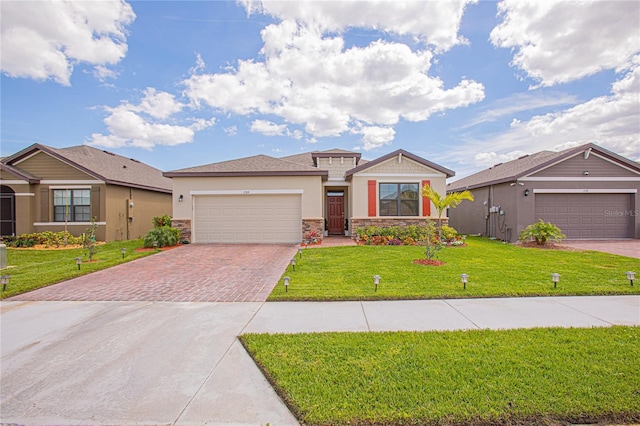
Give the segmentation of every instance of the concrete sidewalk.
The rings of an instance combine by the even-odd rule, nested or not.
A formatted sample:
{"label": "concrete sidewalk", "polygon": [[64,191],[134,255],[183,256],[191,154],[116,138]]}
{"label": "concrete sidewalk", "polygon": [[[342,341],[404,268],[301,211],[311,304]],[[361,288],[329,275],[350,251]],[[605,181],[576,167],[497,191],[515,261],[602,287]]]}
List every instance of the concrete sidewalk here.
{"label": "concrete sidewalk", "polygon": [[236,338],[239,334],[251,332],[381,331],[394,330],[449,330],[482,328],[579,327],[622,325],[640,325],[640,296],[605,296],[601,297],[568,297],[366,302],[175,303],[163,302],[33,302],[5,301],[0,303],[1,355],[0,422],[23,424],[139,424],[192,425],[200,424],[297,425],[296,420],[275,393]]}

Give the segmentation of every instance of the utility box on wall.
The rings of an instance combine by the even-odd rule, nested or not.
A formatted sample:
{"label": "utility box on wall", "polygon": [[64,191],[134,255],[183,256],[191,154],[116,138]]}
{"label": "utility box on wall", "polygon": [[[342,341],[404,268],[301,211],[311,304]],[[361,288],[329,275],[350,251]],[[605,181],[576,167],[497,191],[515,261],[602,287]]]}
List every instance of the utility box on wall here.
{"label": "utility box on wall", "polygon": [[132,199],[128,199],[127,202],[127,214],[129,221],[133,221],[135,216],[134,214],[134,210],[135,204],[133,200]]}

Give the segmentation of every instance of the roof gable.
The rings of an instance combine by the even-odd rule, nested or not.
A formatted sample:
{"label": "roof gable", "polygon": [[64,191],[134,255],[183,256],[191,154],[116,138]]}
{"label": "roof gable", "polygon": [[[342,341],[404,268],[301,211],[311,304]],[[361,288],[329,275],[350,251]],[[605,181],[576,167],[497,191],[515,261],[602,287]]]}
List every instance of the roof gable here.
{"label": "roof gable", "polygon": [[348,171],[346,175],[347,180],[351,179],[353,175],[365,171],[373,171],[375,167],[395,158],[398,158],[398,162],[401,162],[405,157],[421,166],[426,167],[432,170],[443,174],[447,177],[451,177],[455,175],[455,172],[432,162],[401,149],[400,149],[379,158],[360,165]]}

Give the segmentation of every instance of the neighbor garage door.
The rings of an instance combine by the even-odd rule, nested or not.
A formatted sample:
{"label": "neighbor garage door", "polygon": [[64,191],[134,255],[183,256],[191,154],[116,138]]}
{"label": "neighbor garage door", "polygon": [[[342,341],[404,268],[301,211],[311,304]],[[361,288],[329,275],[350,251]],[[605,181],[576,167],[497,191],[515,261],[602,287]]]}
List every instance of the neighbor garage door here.
{"label": "neighbor garage door", "polygon": [[574,193],[564,194],[553,193],[535,194],[536,221],[540,218],[547,222],[551,222],[560,228],[569,239],[612,238],[631,238],[631,225],[632,217],[630,213],[631,207],[631,194]]}
{"label": "neighbor garage door", "polygon": [[276,194],[274,195],[201,195],[195,196],[194,217],[194,242],[201,243],[301,243],[301,194]]}

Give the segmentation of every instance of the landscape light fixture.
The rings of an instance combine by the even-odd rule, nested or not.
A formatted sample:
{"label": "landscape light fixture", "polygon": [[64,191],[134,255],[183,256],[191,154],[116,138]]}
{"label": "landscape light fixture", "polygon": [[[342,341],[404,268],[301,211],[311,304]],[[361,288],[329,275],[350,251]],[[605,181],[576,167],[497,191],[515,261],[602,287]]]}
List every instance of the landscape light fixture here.
{"label": "landscape light fixture", "polygon": [[635,273],[636,272],[631,271],[627,271],[626,274],[627,279],[630,281],[630,285],[632,286],[634,285]]}
{"label": "landscape light fixture", "polygon": [[381,277],[378,275],[374,275],[373,278],[374,283],[375,287],[374,292],[377,292],[378,284],[379,286]]}
{"label": "landscape light fixture", "polygon": [[553,273],[552,275],[552,279],[554,284],[554,288],[557,288],[557,283],[559,282],[560,278],[560,274],[556,273]]}
{"label": "landscape light fixture", "polygon": [[303,249],[302,248],[298,248],[298,254],[301,259],[303,251]]}
{"label": "landscape light fixture", "polygon": [[285,277],[283,278],[284,282],[285,292],[288,292],[288,287],[290,283],[290,277]]}
{"label": "landscape light fixture", "polygon": [[158,248],[158,243],[159,242],[155,241],[153,243],[153,248],[157,250]]}
{"label": "landscape light fixture", "polygon": [[296,265],[296,261],[295,257],[291,259],[291,263],[293,270],[294,272],[295,270]]}
{"label": "landscape light fixture", "polygon": [[122,259],[124,259],[126,251],[126,248],[121,248]]}
{"label": "landscape light fixture", "polygon": [[78,257],[76,257],[75,260],[75,262],[78,268],[78,270],[80,270],[82,261],[82,258]]}
{"label": "landscape light fixture", "polygon": [[6,275],[2,275],[0,278],[0,283],[2,286],[2,291],[6,291],[6,288],[9,283],[10,277],[11,276]]}
{"label": "landscape light fixture", "polygon": [[468,274],[461,274],[461,280],[463,284],[463,289],[466,289],[466,284],[468,281]]}

